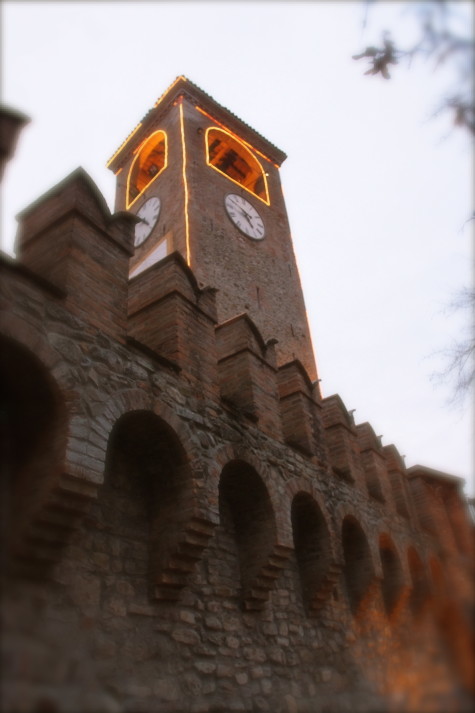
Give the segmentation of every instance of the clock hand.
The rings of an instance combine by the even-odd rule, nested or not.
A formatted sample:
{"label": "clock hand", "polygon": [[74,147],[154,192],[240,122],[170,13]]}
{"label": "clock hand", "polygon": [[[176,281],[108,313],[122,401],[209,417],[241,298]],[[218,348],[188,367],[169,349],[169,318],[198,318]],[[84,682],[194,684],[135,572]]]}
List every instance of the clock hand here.
{"label": "clock hand", "polygon": [[245,214],[245,212],[240,203],[233,199],[232,204],[237,210],[243,214]]}
{"label": "clock hand", "polygon": [[241,214],[247,221],[251,226],[252,228],[252,224],[250,219],[248,215],[242,208],[238,207],[238,209]]}
{"label": "clock hand", "polygon": [[236,204],[234,205],[245,218],[250,224],[251,222],[249,215],[240,205]]}
{"label": "clock hand", "polygon": [[248,212],[243,209],[242,210],[242,211],[248,221],[251,222],[251,218]]}

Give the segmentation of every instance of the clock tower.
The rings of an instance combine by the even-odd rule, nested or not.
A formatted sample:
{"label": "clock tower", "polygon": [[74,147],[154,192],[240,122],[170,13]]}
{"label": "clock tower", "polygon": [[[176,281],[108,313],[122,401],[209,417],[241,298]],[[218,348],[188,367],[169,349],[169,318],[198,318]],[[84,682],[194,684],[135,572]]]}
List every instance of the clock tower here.
{"label": "clock tower", "polygon": [[135,234],[135,252],[130,262],[130,280],[173,251],[180,252],[193,272],[200,286],[216,287],[218,319],[220,323],[246,312],[261,332],[264,340],[275,339],[278,366],[298,358],[313,381],[317,376],[308,323],[278,170],[286,157],[284,153],[184,77],[178,77],[126,139],[109,161],[107,166],[117,175],[116,210],[129,210],[140,218]]}

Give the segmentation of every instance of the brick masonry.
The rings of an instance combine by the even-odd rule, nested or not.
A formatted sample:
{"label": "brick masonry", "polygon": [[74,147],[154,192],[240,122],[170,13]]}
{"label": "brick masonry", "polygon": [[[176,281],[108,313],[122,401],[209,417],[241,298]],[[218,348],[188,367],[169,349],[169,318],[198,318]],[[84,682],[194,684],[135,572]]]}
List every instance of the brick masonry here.
{"label": "brick masonry", "polygon": [[236,711],[290,713],[472,710],[473,635],[471,631],[473,537],[459,479],[419,466],[407,470],[394,445],[382,447],[370,424],[356,424],[337,394],[322,400],[300,353],[285,360],[272,339],[272,315],[265,336],[251,309],[221,316],[215,284],[203,284],[178,250],[129,282],[135,218],[121,212],[111,215],[91,179],[79,169],[23,213],[18,240],[18,260],[1,259],[1,368],[5,419],[2,447],[6,455],[3,471],[2,709],[6,711],[213,713]]}

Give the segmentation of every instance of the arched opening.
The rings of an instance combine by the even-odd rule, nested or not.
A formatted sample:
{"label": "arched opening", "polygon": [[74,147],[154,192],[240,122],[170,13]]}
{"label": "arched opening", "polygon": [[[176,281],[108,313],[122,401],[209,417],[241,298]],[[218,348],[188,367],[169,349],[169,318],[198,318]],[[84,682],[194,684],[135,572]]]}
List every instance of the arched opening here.
{"label": "arched opening", "polygon": [[182,535],[185,524],[190,515],[191,481],[185,452],[178,438],[170,426],[151,411],[133,411],[122,416],[116,423],[110,435],[107,453],[104,483],[100,491],[97,505],[100,536],[103,530],[114,543],[111,549],[115,553],[116,571],[123,571],[128,578],[134,580],[135,589],[154,596],[154,587]]}
{"label": "arched opening", "polygon": [[429,596],[429,589],[424,566],[421,559],[414,548],[410,547],[408,551],[408,562],[412,583],[412,589],[409,600],[409,607],[414,617],[418,617],[422,613],[424,606],[428,600]]}
{"label": "arched opening", "polygon": [[351,609],[354,615],[356,614],[360,604],[373,578],[373,565],[369,545],[363,530],[357,521],[352,516],[348,516],[343,520],[342,535],[342,543],[345,563],[344,566],[344,576]]}
{"label": "arched opening", "polygon": [[235,137],[223,129],[210,127],[206,133],[207,163],[212,167],[268,204],[269,202],[267,183],[265,173],[260,163],[248,148]]}
{"label": "arched opening", "polygon": [[219,487],[220,524],[231,529],[236,543],[241,582],[241,593],[244,600],[248,597],[252,588],[256,584],[273,551],[276,539],[276,529],[273,509],[267,489],[260,477],[251,466],[241,461],[233,461],[225,466],[222,472]]}
{"label": "arched opening", "polygon": [[167,137],[165,131],[159,130],[151,134],[142,144],[130,167],[127,182],[127,208],[130,208],[135,201],[154,180],[160,175],[167,165]]}
{"label": "arched opening", "polygon": [[291,511],[291,516],[295,554],[299,571],[302,596],[305,608],[309,610],[316,607],[317,603],[316,598],[319,593],[325,594],[329,592],[321,592],[328,571],[328,567],[331,557],[329,532],[322,513],[314,499],[308,493],[298,493],[293,499]]}
{"label": "arched opening", "polygon": [[61,475],[66,443],[66,410],[57,386],[43,364],[23,346],[8,338],[0,337],[0,446],[2,454],[1,487],[3,542],[7,543],[7,551],[16,550],[24,543],[22,539],[25,529],[39,512]]}
{"label": "arched opening", "polygon": [[381,535],[379,544],[380,546],[380,555],[383,573],[382,590],[383,600],[385,609],[388,616],[392,614],[399,601],[402,592],[403,584],[403,575],[400,561],[394,545],[388,535]]}

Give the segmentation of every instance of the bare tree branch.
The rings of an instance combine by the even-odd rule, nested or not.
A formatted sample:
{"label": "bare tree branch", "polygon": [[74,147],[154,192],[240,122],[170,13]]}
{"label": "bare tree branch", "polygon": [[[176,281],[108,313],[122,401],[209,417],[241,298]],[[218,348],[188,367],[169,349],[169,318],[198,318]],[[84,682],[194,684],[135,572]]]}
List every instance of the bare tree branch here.
{"label": "bare tree branch", "polygon": [[[382,45],[379,47],[369,46],[363,52],[353,55],[353,59],[358,60],[365,58],[369,59],[371,66],[364,74],[369,75],[380,75],[386,79],[390,78],[389,65],[401,64],[401,60],[406,59],[409,67],[414,58],[423,58],[432,60],[434,69],[438,69],[444,65],[450,65],[454,71],[454,87],[446,96],[442,97],[435,112],[436,116],[448,110],[452,115],[454,127],[466,129],[471,135],[475,136],[475,126],[473,92],[473,70],[475,45],[473,35],[466,36],[455,30],[452,22],[458,3],[445,0],[430,0],[426,2],[410,2],[406,4],[413,15],[419,19],[420,31],[420,39],[412,46],[404,49],[391,39],[387,31],[383,33]],[[369,5],[375,5],[377,0],[367,0],[364,26],[366,26]]]}
{"label": "bare tree branch", "polygon": [[432,375],[432,380],[439,384],[445,384],[450,380],[453,384],[453,389],[451,401],[455,403],[460,403],[470,394],[475,383],[475,288],[469,288],[465,287],[460,290],[455,297],[446,307],[446,312],[450,313],[469,310],[471,317],[468,333],[464,337],[454,342],[451,346],[438,353],[446,360],[446,365],[443,370]]}

